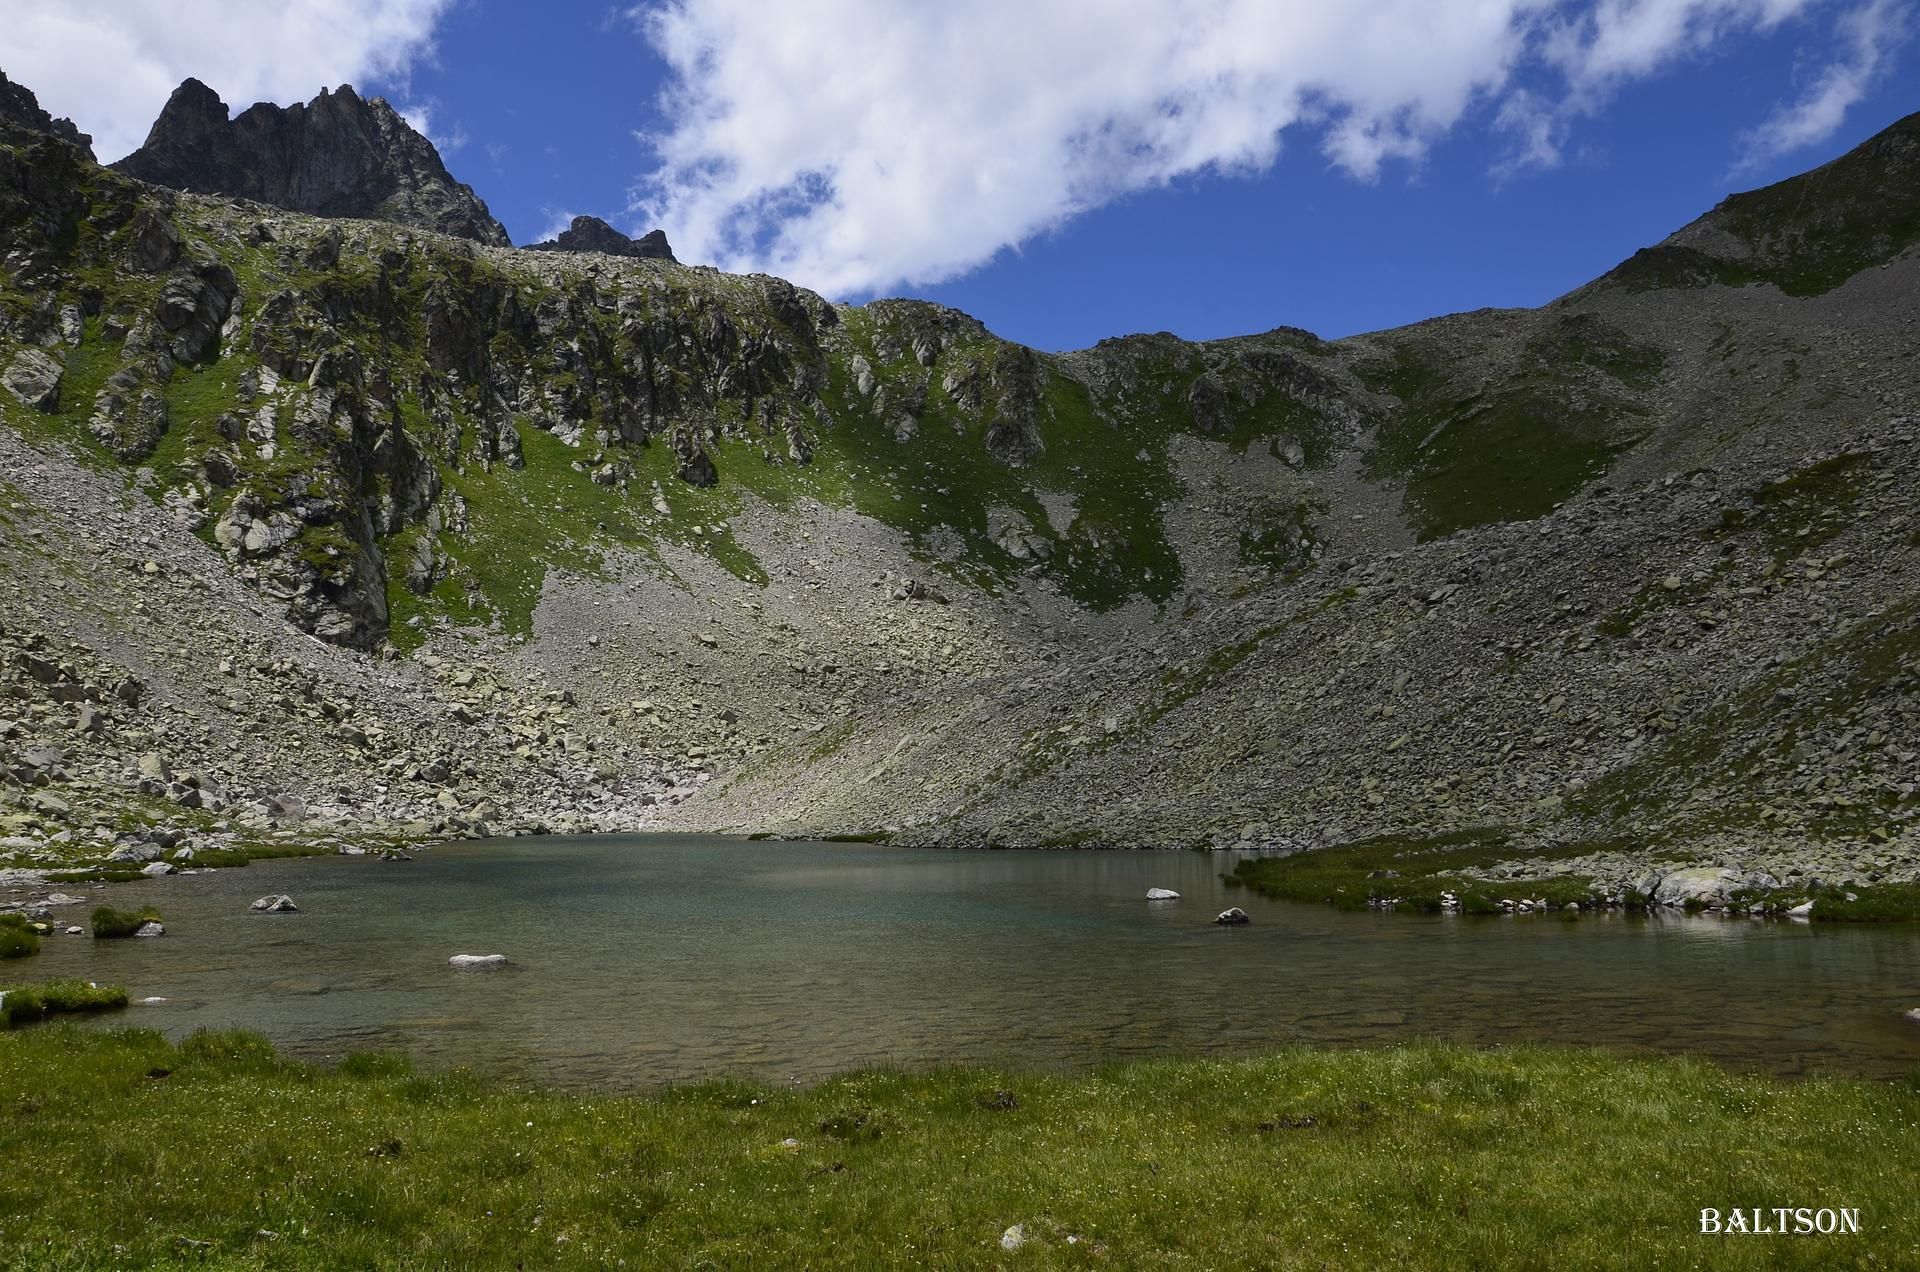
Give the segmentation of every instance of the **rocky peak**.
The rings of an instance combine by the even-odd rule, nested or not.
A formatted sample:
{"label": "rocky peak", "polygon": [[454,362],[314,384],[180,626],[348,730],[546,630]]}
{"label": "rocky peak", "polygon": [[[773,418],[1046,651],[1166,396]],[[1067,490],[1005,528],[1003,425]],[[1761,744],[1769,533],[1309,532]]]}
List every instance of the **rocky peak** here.
{"label": "rocky peak", "polygon": [[198,193],[229,195],[323,216],[380,219],[436,231],[494,246],[511,246],[509,237],[471,188],[451,177],[434,147],[381,98],[363,99],[348,85],[287,108],[260,102],[230,120],[227,104],[206,84],[190,77],[175,90],[140,149],[111,166],[150,183]]}
{"label": "rocky peak", "polygon": [[628,257],[675,260],[664,230],[655,229],[638,238],[629,238],[601,219],[591,216],[576,216],[569,227],[555,239],[533,245],[534,250],[597,253]]}
{"label": "rocky peak", "polygon": [[53,135],[80,147],[92,159],[91,137],[81,132],[70,119],[56,119],[40,107],[34,94],[23,86],[9,80],[4,72],[0,72],[0,125],[8,125]]}

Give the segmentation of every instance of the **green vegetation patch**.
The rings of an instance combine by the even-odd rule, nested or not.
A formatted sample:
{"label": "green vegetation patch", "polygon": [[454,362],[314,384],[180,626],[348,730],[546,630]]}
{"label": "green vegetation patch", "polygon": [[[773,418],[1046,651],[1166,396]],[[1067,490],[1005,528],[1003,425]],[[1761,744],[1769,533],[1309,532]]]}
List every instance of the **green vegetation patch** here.
{"label": "green vegetation patch", "polygon": [[38,953],[41,946],[40,936],[26,917],[16,913],[0,914],[0,959],[11,959],[28,957]]}
{"label": "green vegetation patch", "polygon": [[[1518,1268],[1688,1266],[1901,1266],[1913,1249],[1912,1197],[1920,1192],[1920,1089],[1822,1078],[1791,1082],[1730,1074],[1706,1063],[1527,1048],[1481,1051],[1430,1045],[1355,1052],[1289,1050],[1254,1060],[1154,1061],[1068,1076],[975,1069],[856,1073],[804,1089],[717,1081],[638,1098],[583,1097],[490,1084],[463,1074],[420,1074],[392,1058],[356,1057],[332,1072],[288,1062],[247,1034],[200,1035],[176,1047],[154,1032],[98,1033],[61,1027],[16,1033],[0,1046],[0,1154],[18,1166],[0,1175],[0,1236],[24,1265],[153,1267],[188,1260],[222,1266],[692,1267],[1087,1266]],[[1700,1208],[1777,1204],[1835,1205],[1857,1210],[1861,1231],[1842,1238],[1699,1236]],[[139,1205],[126,1204],[126,1179],[141,1180]],[[1000,1240],[1017,1225],[1023,1244],[1009,1253]]]}
{"label": "green vegetation patch", "polygon": [[96,939],[118,939],[132,937],[144,924],[161,921],[158,912],[150,907],[136,910],[118,910],[111,907],[102,906],[95,909],[91,917],[91,930]]}
{"label": "green vegetation patch", "polygon": [[[1332,848],[1241,862],[1228,880],[1277,899],[1328,904],[1352,911],[1391,901],[1396,907],[1425,912],[1440,912],[1443,892],[1453,894],[1465,914],[1502,914],[1502,900],[1544,900],[1551,906],[1595,901],[1592,878],[1575,876],[1486,881],[1459,872],[1492,866],[1513,857],[1505,831],[1481,828],[1425,837],[1379,836]],[[1529,854],[1534,857],[1577,856],[1593,850],[1585,843]]]}
{"label": "green vegetation patch", "polygon": [[1628,385],[1646,382],[1662,365],[1657,351],[1610,338],[1581,344],[1581,328],[1561,325],[1546,343],[1525,354],[1529,362],[1483,387],[1455,382],[1450,364],[1409,344],[1395,347],[1391,359],[1356,368],[1371,390],[1398,398],[1400,406],[1381,420],[1365,464],[1371,477],[1400,477],[1407,483],[1406,505],[1421,539],[1434,539],[1475,525],[1542,517],[1602,473],[1613,458],[1645,437],[1644,410],[1628,396]]}
{"label": "green vegetation patch", "polygon": [[1820,922],[1920,922],[1920,884],[1880,884],[1846,887],[1824,885],[1808,893],[1813,905],[1809,917]]}
{"label": "green vegetation patch", "polygon": [[23,986],[0,987],[0,1028],[42,1020],[54,1015],[89,1013],[122,1008],[128,1004],[128,992],[122,987],[104,987],[76,979],[64,979]]}

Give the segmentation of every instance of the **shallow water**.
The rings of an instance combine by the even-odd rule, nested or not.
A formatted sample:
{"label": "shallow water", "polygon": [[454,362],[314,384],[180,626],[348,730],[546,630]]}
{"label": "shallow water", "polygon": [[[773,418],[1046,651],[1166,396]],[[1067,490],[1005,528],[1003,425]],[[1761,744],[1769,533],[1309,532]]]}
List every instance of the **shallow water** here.
{"label": "shallow water", "polygon": [[[609,836],[446,845],[405,864],[336,857],[264,863],[108,889],[117,904],[156,903],[170,933],[158,941],[48,940],[40,957],[6,970],[33,979],[78,975],[169,1000],[101,1020],[160,1028],[176,1038],[201,1026],[258,1029],[293,1054],[329,1059],[354,1050],[402,1048],[428,1064],[458,1064],[577,1087],[622,1088],[720,1075],[809,1080],[860,1065],[978,1063],[1064,1068],[1155,1054],[1236,1055],[1292,1042],[1371,1044],[1434,1036],[1481,1044],[1538,1041],[1705,1054],[1742,1069],[1894,1075],[1920,1066],[1920,1029],[1900,1016],[1920,1001],[1920,931],[1710,918],[1536,915],[1489,919],[1358,913],[1267,900],[1221,885],[1225,853],[947,852],[846,844],[750,842],[703,836]],[[453,972],[450,954],[500,952],[513,962],[500,972]],[[266,892],[292,893],[301,914],[252,915],[247,903]],[[1219,929],[1210,918],[1234,903],[1250,912],[1251,926]],[[1150,885],[1181,891],[1179,902],[1145,902]],[[84,906],[58,913],[84,925]]]}

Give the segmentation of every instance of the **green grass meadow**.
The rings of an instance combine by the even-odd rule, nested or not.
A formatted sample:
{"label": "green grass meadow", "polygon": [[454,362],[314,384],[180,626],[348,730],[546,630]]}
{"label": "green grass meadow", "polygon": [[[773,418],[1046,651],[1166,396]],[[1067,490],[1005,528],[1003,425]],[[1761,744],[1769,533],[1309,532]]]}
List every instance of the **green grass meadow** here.
{"label": "green grass meadow", "polygon": [[[1701,1061],[1627,1058],[1586,1051],[1412,1046],[1363,1051],[1291,1050],[1252,1060],[1142,1062],[1066,1076],[973,1070],[856,1073],[803,1089],[719,1082],[630,1096],[585,1096],[490,1083],[462,1073],[418,1074],[401,1058],[360,1055],[331,1070],[287,1061],[251,1034],[202,1034],[174,1046],[152,1031],[94,1032],[53,1025],[0,1034],[0,1267],[432,1268],[1037,1267],[1273,1268],[1920,1267],[1920,1090],[1909,1084],[1740,1077]],[[1698,1211],[1707,1206],[1856,1208],[1862,1231],[1844,1236],[1700,1236]],[[1008,1251],[1001,1237],[1017,1224],[1026,1240]]]}

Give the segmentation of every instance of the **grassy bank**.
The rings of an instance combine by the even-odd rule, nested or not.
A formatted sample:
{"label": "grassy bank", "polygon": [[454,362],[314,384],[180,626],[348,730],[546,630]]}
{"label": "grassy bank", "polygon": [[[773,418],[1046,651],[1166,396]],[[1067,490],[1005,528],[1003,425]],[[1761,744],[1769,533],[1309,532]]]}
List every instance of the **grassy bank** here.
{"label": "grassy bank", "polygon": [[121,1009],[127,1006],[129,998],[125,988],[117,986],[103,986],[76,979],[63,979],[18,986],[0,986],[0,1029],[37,1022],[56,1015],[89,1013]]}
{"label": "grassy bank", "polygon": [[[414,1075],[403,1061],[362,1056],[331,1072],[285,1061],[251,1035],[202,1035],[174,1047],[152,1032],[93,1034],[54,1026],[0,1036],[0,1263],[38,1268],[194,1264],[230,1267],[871,1266],[1691,1266],[1914,1266],[1920,1255],[1920,1091],[1909,1085],[1744,1078],[1696,1061],[1626,1059],[1585,1052],[1414,1047],[1360,1052],[1293,1051],[1258,1060],[1149,1062],[1067,1077],[971,1070],[853,1075],[801,1091],[715,1083],[639,1098],[590,1098],[488,1085],[464,1075]],[[1859,1235],[1737,1238],[1697,1235],[1705,1207],[1856,1207]],[[1000,1238],[1018,1223],[1027,1241],[1009,1253]]]}
{"label": "grassy bank", "polygon": [[[1497,915],[1518,908],[1646,908],[1650,898],[1632,890],[1610,892],[1576,869],[1554,871],[1554,864],[1572,865],[1604,845],[1576,843],[1553,849],[1530,849],[1523,858],[1541,873],[1499,878],[1481,877],[1520,855],[1498,832],[1463,832],[1420,838],[1383,836],[1287,856],[1242,861],[1224,881],[1277,899],[1330,904],[1349,911],[1379,906],[1425,914],[1451,909],[1466,914]],[[1737,893],[1728,904],[1743,915],[1753,903],[1762,905],[1766,914],[1780,915],[1810,901],[1805,917],[1822,922],[1920,922],[1920,885],[1903,883],[1857,884],[1789,886],[1763,892]]]}

